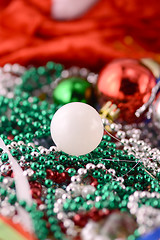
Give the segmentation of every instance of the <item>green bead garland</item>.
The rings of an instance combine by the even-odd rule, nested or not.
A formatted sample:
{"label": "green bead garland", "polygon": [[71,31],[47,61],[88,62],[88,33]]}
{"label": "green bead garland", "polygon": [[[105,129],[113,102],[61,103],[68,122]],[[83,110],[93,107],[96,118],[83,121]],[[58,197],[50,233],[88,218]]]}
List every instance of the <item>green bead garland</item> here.
{"label": "green bead garland", "polygon": [[[24,166],[27,169],[32,169],[34,173],[29,179],[30,182],[37,182],[47,189],[47,193],[45,197],[41,197],[42,202],[45,203],[46,208],[44,211],[40,211],[35,203],[31,206],[28,206],[25,201],[17,201],[16,194],[12,194],[0,185],[0,194],[3,198],[7,197],[10,204],[13,205],[18,204],[31,214],[35,231],[37,238],[41,240],[45,239],[51,234],[56,239],[66,239],[65,235],[59,225],[60,221],[56,218],[56,214],[53,210],[56,202],[55,192],[57,188],[65,189],[70,182],[71,177],[77,176],[79,168],[85,169],[87,164],[90,163],[96,165],[101,164],[105,165],[105,169],[96,168],[88,170],[83,180],[84,182],[87,178],[92,179],[97,183],[96,190],[93,194],[89,194],[85,197],[80,196],[72,197],[72,199],[67,199],[63,204],[63,209],[65,213],[73,212],[78,214],[80,210],[88,214],[92,209],[101,210],[105,208],[111,211],[115,209],[124,212],[130,212],[127,207],[129,200],[129,196],[136,191],[160,192],[159,180],[160,176],[157,172],[156,179],[153,179],[145,170],[141,163],[132,155],[128,155],[125,151],[116,148],[115,142],[112,142],[110,136],[104,135],[102,140],[98,147],[90,154],[78,157],[68,155],[63,152],[50,152],[47,154],[41,152],[37,143],[45,139],[47,141],[50,137],[50,123],[55,111],[62,105],[50,104],[46,101],[42,101],[37,97],[30,96],[37,89],[41,89],[44,84],[49,84],[62,74],[63,66],[52,62],[48,62],[45,67],[31,68],[25,72],[22,78],[22,84],[15,88],[15,99],[0,96],[0,113],[1,117],[0,128],[0,135],[6,145],[10,145],[15,142],[23,141],[22,145],[12,146],[10,151],[12,155],[20,163],[23,156],[25,161]],[[160,210],[160,204],[156,198],[147,199],[142,198],[141,203]],[[56,180],[50,179],[47,175],[49,171],[60,175],[64,173],[67,177],[64,182],[56,182]],[[124,177],[125,190],[120,183],[116,181],[113,176],[109,171],[111,169],[115,170],[117,177]],[[8,154],[0,152],[0,156],[3,164],[8,165]],[[140,234],[137,229],[133,234],[129,236],[127,240],[135,240]],[[93,203],[97,196],[102,198],[97,202]],[[29,146],[26,144],[35,142],[35,146]],[[4,176],[0,176],[0,183],[3,182]],[[36,157],[31,154],[35,152],[39,153]],[[137,167],[133,168],[137,162]],[[128,173],[131,168],[134,169]],[[14,183],[11,188],[14,188]],[[50,226],[48,229],[48,222]]]}

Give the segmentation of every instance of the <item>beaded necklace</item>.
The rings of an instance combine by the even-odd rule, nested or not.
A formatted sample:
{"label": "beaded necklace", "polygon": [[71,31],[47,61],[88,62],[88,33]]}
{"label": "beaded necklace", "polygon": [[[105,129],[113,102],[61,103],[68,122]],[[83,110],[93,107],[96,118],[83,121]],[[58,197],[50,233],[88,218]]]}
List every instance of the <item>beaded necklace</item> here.
{"label": "beaded necklace", "polygon": [[[54,113],[62,106],[49,101],[50,93],[44,86],[51,85],[54,79],[54,88],[66,73],[63,69],[62,65],[49,62],[46,67],[32,68],[28,70],[18,65],[6,65],[1,71],[1,77],[13,80],[14,84],[8,85],[7,83],[3,85],[2,92],[4,96],[0,96],[0,112],[1,116],[0,127],[0,136],[4,141],[12,155],[23,169],[29,181],[34,201],[33,206],[28,206],[25,201],[18,201],[16,195],[11,165],[8,160],[8,155],[2,150],[0,154],[1,161],[0,192],[1,197],[0,210],[0,214],[11,217],[14,222],[17,207],[22,206],[31,215],[36,236],[39,240],[50,239],[74,239],[79,236],[85,240],[83,232],[87,226],[87,222],[108,219],[115,211],[128,213],[137,226],[133,232],[126,236],[126,240],[133,240],[147,232],[148,220],[141,222],[139,217],[144,207],[149,216],[153,208],[158,215],[160,206],[159,201],[159,194],[160,190],[159,181],[158,158],[160,153],[158,149],[151,149],[144,141],[140,140],[140,132],[134,128],[132,133],[128,134],[127,130],[119,124],[113,124],[109,127],[116,130],[117,136],[122,142],[112,141],[110,136],[104,135],[100,145],[92,152],[83,156],[70,156],[63,152],[58,152],[51,139],[50,134],[50,123]],[[91,82],[95,83],[96,75],[90,74],[84,69],[78,71],[84,76],[88,76]],[[42,88],[48,96],[47,100],[41,101],[38,97]],[[159,226],[159,220],[157,216],[157,220],[152,221],[149,231]],[[127,137],[133,135],[133,131],[136,136],[131,138]],[[150,209],[146,207],[150,205]],[[136,197],[138,193],[138,200]],[[137,219],[136,224],[135,215]]]}

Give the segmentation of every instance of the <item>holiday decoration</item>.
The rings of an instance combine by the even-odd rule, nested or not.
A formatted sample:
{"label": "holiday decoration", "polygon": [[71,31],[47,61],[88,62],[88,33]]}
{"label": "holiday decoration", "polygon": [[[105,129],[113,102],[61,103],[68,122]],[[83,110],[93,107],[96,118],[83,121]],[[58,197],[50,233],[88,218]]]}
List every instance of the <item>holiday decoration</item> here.
{"label": "holiday decoration", "polygon": [[157,0],[127,0],[47,0],[43,1],[35,0],[0,0],[0,6],[0,185],[0,240],[160,240],[160,77],[160,23],[159,19],[160,5]]}
{"label": "holiday decoration", "polygon": [[116,104],[112,104],[111,100],[110,102],[109,100],[99,111],[99,113],[101,117],[106,130],[110,132],[112,132],[111,127],[110,129],[110,125],[114,122],[113,121],[118,118],[120,111],[119,107],[118,109]]}
{"label": "holiday decoration", "polygon": [[121,115],[122,119],[128,122],[132,122],[136,119],[135,115],[135,111],[144,103],[149,99],[151,92],[152,88],[154,87],[156,83],[155,78],[150,70],[141,65],[137,60],[129,59],[122,59],[114,61],[106,66],[101,72],[98,80],[97,85],[100,97],[100,103],[103,104],[108,100],[114,100],[114,103],[119,105],[118,106],[121,110]]}
{"label": "holiday decoration", "polygon": [[53,101],[59,104],[66,104],[72,102],[79,102],[92,103],[93,101],[93,89],[91,83],[87,82],[88,81],[84,79],[79,77],[70,77],[72,78],[65,79],[60,82],[54,90],[53,93]]}
{"label": "holiday decoration", "polygon": [[102,119],[106,119],[107,118],[114,121],[114,120],[118,118],[120,111],[119,107],[118,109],[117,107],[114,103],[113,105],[111,101],[108,101],[100,110],[99,112]]}
{"label": "holiday decoration", "polygon": [[[159,183],[160,179],[160,160],[159,115],[159,99],[157,95],[160,83],[155,84],[153,75],[149,70],[140,65],[138,61],[134,60],[119,60],[111,65],[123,63],[124,61],[132,88],[122,88],[113,100],[118,101],[118,105],[113,101],[106,102],[101,109],[97,98],[95,101],[94,108],[84,102],[72,102],[64,105],[53,101],[53,96],[62,82],[75,76],[81,81],[85,80],[95,91],[97,79],[99,85],[100,77],[97,73],[91,72],[85,68],[74,68],[66,69],[60,64],[49,62],[44,66],[26,68],[17,64],[6,64],[0,71],[1,86],[0,91],[0,229],[0,239],[25,240],[113,240],[117,239],[130,240],[159,240],[160,217],[160,187]],[[142,115],[145,120],[140,122],[126,123],[123,118],[124,111],[119,102],[129,101],[128,90],[134,101],[140,90],[144,90],[143,96],[150,96],[147,101],[135,110],[134,114],[137,119]],[[151,92],[141,88],[145,86],[147,81]],[[112,94],[116,93],[118,85],[115,85]],[[153,87],[149,86],[149,73]],[[131,76],[138,76],[134,82]],[[110,89],[112,81],[107,85]],[[152,114],[148,119],[148,112]],[[115,69],[122,71],[121,67]],[[44,93],[45,99],[41,97]],[[122,113],[120,118],[118,112]]]}
{"label": "holiday decoration", "polygon": [[[156,99],[160,88],[160,81],[158,81],[156,85],[152,89],[151,95],[150,96],[147,102],[143,104],[140,108],[136,110],[135,115],[138,119],[142,114],[146,113],[146,115],[147,119],[151,119],[151,118],[153,114],[153,118],[155,122],[155,126],[158,119],[158,113],[159,103],[158,105],[159,100],[156,101],[158,103],[154,103]],[[154,109],[154,114],[153,112]]]}
{"label": "holiday decoration", "polygon": [[64,106],[57,111],[53,117],[51,124],[51,132],[52,138],[59,150],[61,150],[69,154],[78,156],[86,154],[94,150],[99,144],[102,138],[103,134],[103,126],[102,121],[98,113],[95,109],[88,105],[83,103],[76,102],[74,103],[70,103]]}

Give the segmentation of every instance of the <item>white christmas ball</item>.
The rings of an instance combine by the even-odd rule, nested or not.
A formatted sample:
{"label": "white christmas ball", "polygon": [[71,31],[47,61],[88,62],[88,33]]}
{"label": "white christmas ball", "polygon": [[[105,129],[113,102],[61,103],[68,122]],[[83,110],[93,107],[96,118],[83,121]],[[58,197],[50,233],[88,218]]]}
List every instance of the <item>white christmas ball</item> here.
{"label": "white christmas ball", "polygon": [[51,122],[51,134],[52,138],[58,149],[71,155],[77,156],[86,154],[94,150],[99,144],[102,138],[104,129],[102,121],[98,113],[94,108],[87,104],[79,102],[73,102],[63,106],[55,113]]}

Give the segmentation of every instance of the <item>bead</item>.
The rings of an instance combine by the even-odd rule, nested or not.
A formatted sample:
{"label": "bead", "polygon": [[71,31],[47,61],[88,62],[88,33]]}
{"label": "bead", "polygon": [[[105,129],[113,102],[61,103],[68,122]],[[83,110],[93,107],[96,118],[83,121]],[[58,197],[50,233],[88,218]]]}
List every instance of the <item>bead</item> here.
{"label": "bead", "polygon": [[56,146],[51,146],[49,149],[50,152],[53,152],[57,150]]}
{"label": "bead", "polygon": [[57,188],[55,192],[55,198],[58,199],[62,197],[62,195],[66,192],[61,188]]}
{"label": "bead", "polygon": [[95,165],[91,163],[90,163],[86,165],[86,169],[88,170],[95,169]]}
{"label": "bead", "polygon": [[114,169],[109,169],[108,172],[109,173],[113,176],[115,176],[115,172],[116,173]]}
{"label": "bead", "polygon": [[[83,155],[92,151],[97,147],[101,140],[103,135],[103,125],[101,119],[96,111],[90,106],[86,104],[76,102],[78,103],[70,103],[66,105],[59,109],[53,117],[51,124],[51,133],[53,140],[57,146],[59,150],[61,150],[69,154],[74,155]],[[86,117],[87,114],[87,119]]]}
{"label": "bead", "polygon": [[9,169],[8,165],[2,165],[1,168],[0,168],[2,173],[7,173]]}
{"label": "bead", "polygon": [[35,174],[37,174],[39,178],[44,179],[46,178],[47,174],[45,171],[41,170],[37,173]]}
{"label": "bead", "polygon": [[17,145],[17,143],[13,141],[12,141],[11,145],[12,147],[16,147]]}
{"label": "bead", "polygon": [[76,170],[72,168],[68,169],[68,175],[70,176],[74,176],[76,172]]}
{"label": "bead", "polygon": [[45,155],[49,154],[49,153],[48,149],[44,148],[43,147],[40,151],[40,153]]}
{"label": "bead", "polygon": [[54,179],[54,175],[55,175],[53,171],[51,169],[47,169],[46,171],[47,175],[47,179]]}
{"label": "bead", "polygon": [[97,163],[97,168],[101,169],[105,169],[105,168],[104,164],[100,163],[98,165]]}
{"label": "bead", "polygon": [[32,188],[31,191],[32,196],[35,200],[36,199],[40,198],[41,194],[41,191],[37,188]]}
{"label": "bead", "polygon": [[19,146],[24,145],[24,141],[18,141],[18,144]]}
{"label": "bead", "polygon": [[88,194],[93,194],[95,191],[96,190],[95,187],[89,185],[84,187],[83,187],[82,191],[82,195],[85,199]]}
{"label": "bead", "polygon": [[36,157],[40,156],[39,155],[39,153],[37,152],[31,152],[31,156]]}
{"label": "bead", "polygon": [[30,177],[30,178],[34,175],[34,171],[32,169],[28,169],[26,170],[22,173],[26,176]]}
{"label": "bead", "polygon": [[85,226],[87,222],[87,218],[85,218],[85,216],[78,214],[76,214],[73,219],[75,224],[81,227],[84,227]]}
{"label": "bead", "polygon": [[74,227],[74,222],[69,219],[65,219],[64,222],[64,227],[66,227],[66,228],[70,226],[73,227]]}
{"label": "bead", "polygon": [[72,176],[71,178],[71,182],[76,183],[80,183],[81,182],[81,178],[78,176]]}
{"label": "bead", "polygon": [[78,174],[81,176],[85,176],[87,174],[87,170],[83,168],[79,168],[78,170]]}
{"label": "bead", "polygon": [[68,193],[69,192],[72,196],[72,197],[76,197],[80,195],[81,191],[80,190],[80,186],[76,184],[72,183],[68,185],[66,189]]}
{"label": "bead", "polygon": [[47,187],[51,187],[53,185],[53,181],[49,179],[46,179],[45,182],[45,186]]}
{"label": "bead", "polygon": [[62,173],[64,170],[65,169],[64,166],[60,165],[59,164],[56,168],[56,170],[60,173]]}

